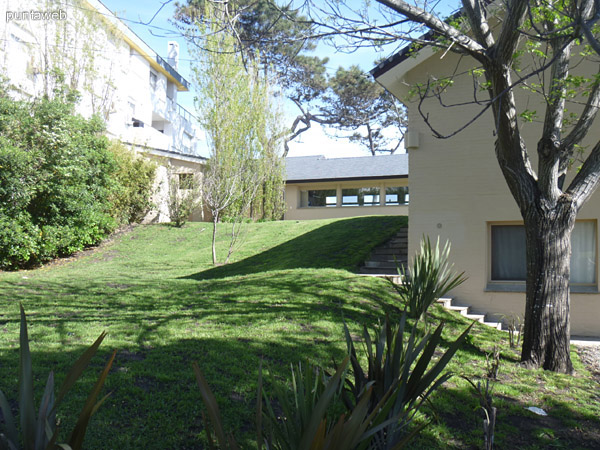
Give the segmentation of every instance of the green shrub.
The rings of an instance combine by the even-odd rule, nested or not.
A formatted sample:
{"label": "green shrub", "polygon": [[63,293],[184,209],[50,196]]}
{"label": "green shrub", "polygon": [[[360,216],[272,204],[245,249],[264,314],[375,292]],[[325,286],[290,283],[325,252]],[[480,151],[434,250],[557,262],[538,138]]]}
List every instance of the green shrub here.
{"label": "green shrub", "polygon": [[36,265],[57,257],[71,254],[101,241],[120,223],[140,220],[149,208],[151,188],[154,178],[154,165],[116,148],[103,134],[105,125],[99,117],[86,119],[74,113],[74,103],[58,96],[56,100],[40,99],[30,102],[14,101],[0,91],[0,269],[14,269]]}
{"label": "green shrub", "polygon": [[156,164],[135,154],[134,151],[117,141],[112,141],[108,149],[117,163],[117,170],[114,175],[115,187],[110,196],[111,210],[112,217],[120,223],[137,223],[143,219],[153,206],[151,199],[156,170]]}
{"label": "green shrub", "polygon": [[10,217],[2,213],[0,208],[0,269],[13,269],[27,265],[32,258],[35,258],[39,251],[41,230],[31,223],[31,219],[28,214],[22,212]]}
{"label": "green shrub", "polygon": [[[363,336],[365,355],[359,358],[347,327],[345,331],[349,355],[336,369],[332,376],[320,367],[298,365],[297,371],[292,368],[291,386],[271,379],[274,397],[263,392],[262,367],[259,371],[256,417],[257,442],[259,450],[265,442],[267,450],[343,450],[360,449],[377,450],[405,448],[427,422],[409,431],[407,426],[432,392],[452,375],[443,371],[469,334],[472,324],[442,353],[441,348],[444,323],[440,324],[433,333],[427,333],[419,339],[416,325],[409,333],[407,323],[407,315],[403,314],[399,324],[393,326],[387,316],[384,324],[376,325],[373,337],[365,327]],[[214,448],[213,431],[220,448],[233,450],[239,448],[232,434],[225,434],[217,402],[198,365],[194,362],[193,367],[208,416],[204,421],[210,448]],[[363,370],[360,361],[366,358],[367,368]],[[346,407],[344,412],[341,403]]]}

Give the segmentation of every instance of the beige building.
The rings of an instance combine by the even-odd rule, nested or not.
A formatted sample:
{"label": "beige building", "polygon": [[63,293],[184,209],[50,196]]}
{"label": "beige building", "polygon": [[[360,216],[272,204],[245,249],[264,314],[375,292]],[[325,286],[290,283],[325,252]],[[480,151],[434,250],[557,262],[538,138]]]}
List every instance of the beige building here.
{"label": "beige building", "polygon": [[322,156],[292,157],[286,158],[286,168],[287,174],[285,191],[286,205],[285,220],[301,220],[335,218],[369,215],[408,215],[409,194],[408,189],[408,154],[347,158],[326,158]]}
{"label": "beige building", "polygon": [[[451,258],[458,270],[464,270],[469,279],[452,293],[457,303],[472,306],[475,312],[488,313],[498,318],[515,314],[523,318],[525,303],[525,238],[521,215],[503,177],[494,153],[494,123],[490,110],[459,134],[444,140],[435,138],[419,111],[411,90],[420,83],[423,87],[428,80],[461,73],[443,95],[444,105],[463,104],[459,107],[443,107],[435,96],[425,100],[419,107],[441,134],[450,134],[464,125],[481,111],[481,106],[466,103],[479,94],[484,101],[487,92],[474,90],[473,68],[477,66],[473,59],[450,52],[437,52],[427,48],[416,53],[400,52],[371,71],[377,81],[407,105],[410,123],[404,140],[410,157],[410,175],[411,203],[409,219],[409,256],[415,253],[422,235],[452,241]],[[600,294],[598,290],[598,219],[600,215],[600,194],[596,193],[580,212],[572,238],[573,254],[571,260],[571,331],[573,335],[600,335]],[[540,124],[535,121],[521,123],[521,132],[529,149],[534,149],[541,134]],[[522,109],[545,111],[538,98],[527,96],[524,90],[518,90],[517,104]],[[597,67],[586,66],[582,62],[573,73],[597,73]],[[596,126],[587,142],[599,141],[600,131]],[[534,150],[530,155],[533,167],[538,167]],[[570,110],[577,112],[577,107],[569,106]]]}

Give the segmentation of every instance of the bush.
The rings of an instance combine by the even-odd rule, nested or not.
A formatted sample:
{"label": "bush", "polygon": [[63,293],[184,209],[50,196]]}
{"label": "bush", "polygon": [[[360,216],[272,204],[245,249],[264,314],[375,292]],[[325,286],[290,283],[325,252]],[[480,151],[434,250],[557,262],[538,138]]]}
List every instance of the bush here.
{"label": "bush", "polygon": [[103,135],[104,123],[98,116],[87,119],[75,114],[73,102],[60,97],[54,100],[42,99],[31,102],[14,101],[0,91],[0,269],[13,269],[36,265],[60,256],[68,255],[99,242],[121,223],[139,220],[149,207],[150,190],[154,177],[154,168],[150,163],[136,159],[132,155],[109,148],[111,142]]}
{"label": "bush", "polygon": [[[444,351],[442,335],[444,324],[440,324],[433,333],[427,333],[419,339],[416,324],[409,331],[405,312],[397,325],[392,324],[389,317],[375,327],[373,336],[365,326],[363,336],[364,354],[358,355],[347,327],[344,327],[349,355],[336,367],[333,375],[319,367],[298,365],[298,370],[292,369],[291,387],[272,378],[274,397],[263,391],[262,364],[259,370],[256,416],[257,443],[259,450],[265,442],[267,449],[288,450],[316,449],[323,450],[377,450],[406,448],[410,442],[429,422],[416,426],[411,431],[408,426],[431,393],[452,375],[444,370],[467,337],[473,323]],[[203,416],[210,448],[214,448],[213,433],[221,449],[240,449],[232,435],[225,433],[218,405],[208,383],[198,365],[193,362],[193,369],[208,416]],[[340,400],[345,407],[345,413],[341,407]],[[366,360],[366,371],[362,366]]]}
{"label": "bush", "polygon": [[137,223],[143,219],[153,206],[151,199],[156,170],[156,163],[137,156],[134,151],[117,141],[113,141],[108,149],[117,163],[118,168],[114,176],[116,186],[110,197],[112,217],[120,223]]}

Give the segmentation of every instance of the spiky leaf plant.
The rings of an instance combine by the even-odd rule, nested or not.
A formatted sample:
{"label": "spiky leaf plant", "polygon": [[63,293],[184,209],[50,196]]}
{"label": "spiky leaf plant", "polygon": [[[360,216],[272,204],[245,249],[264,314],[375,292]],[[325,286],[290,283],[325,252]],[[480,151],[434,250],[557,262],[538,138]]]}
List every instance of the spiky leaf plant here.
{"label": "spiky leaf plant", "polygon": [[424,319],[428,308],[438,299],[442,297],[451,290],[463,283],[466,279],[463,272],[458,274],[452,270],[453,264],[449,263],[450,243],[446,242],[440,251],[439,236],[433,249],[429,237],[423,237],[420,244],[420,248],[413,258],[410,270],[400,265],[398,272],[402,280],[400,284],[392,284],[407,305],[409,317],[420,320]]}
{"label": "spiky leaf plant", "polygon": [[0,450],[49,450],[53,449],[72,450],[78,450],[82,448],[85,434],[91,417],[106,399],[109,393],[97,402],[97,399],[113,362],[116,352],[115,350],[95,384],[87,399],[69,438],[68,443],[57,444],[59,431],[56,419],[56,411],[65,396],[79,378],[96,352],[106,335],[102,333],[94,343],[80,357],[71,368],[59,390],[58,395],[54,396],[54,375],[52,370],[49,374],[36,418],[35,409],[31,353],[30,353],[25,312],[21,304],[20,351],[19,404],[21,437],[19,435],[9,403],[4,394],[0,390],[0,408],[2,412],[3,422],[0,426]]}
{"label": "spiky leaf plant", "polygon": [[439,325],[433,333],[428,333],[419,338],[416,324],[409,333],[407,325],[407,316],[404,312],[398,325],[393,325],[387,315],[384,323],[377,326],[372,337],[365,325],[363,333],[364,349],[368,368],[364,371],[348,328],[344,325],[353,378],[347,377],[342,398],[348,410],[353,410],[369,392],[369,412],[380,411],[382,401],[388,406],[385,418],[379,417],[381,424],[376,427],[372,426],[373,440],[369,446],[360,448],[382,449],[402,448],[413,436],[406,427],[431,393],[450,377],[450,373],[444,373],[445,368],[465,339],[473,325],[469,326],[450,346],[439,359],[434,360],[434,356],[442,341],[443,322]]}

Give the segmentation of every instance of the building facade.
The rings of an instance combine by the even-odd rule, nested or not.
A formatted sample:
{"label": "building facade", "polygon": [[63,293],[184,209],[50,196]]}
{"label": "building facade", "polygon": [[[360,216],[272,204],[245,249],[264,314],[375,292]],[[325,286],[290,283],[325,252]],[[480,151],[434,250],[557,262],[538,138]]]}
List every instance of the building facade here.
{"label": "building facade", "polygon": [[[437,52],[428,47],[416,52],[401,52],[372,71],[376,80],[407,105],[409,122],[405,145],[410,156],[411,205],[409,220],[409,256],[415,252],[423,235],[450,241],[452,245],[451,259],[457,269],[466,273],[468,280],[452,292],[457,303],[472,306],[475,312],[487,313],[500,319],[515,315],[523,318],[525,307],[525,237],[522,217],[503,176],[494,152],[495,124],[490,110],[460,133],[448,139],[437,139],[422,116],[442,134],[452,134],[481,112],[481,106],[472,101],[479,93],[474,87],[472,71],[477,65],[473,59],[450,52]],[[600,194],[596,193],[580,211],[572,237],[571,278],[571,331],[573,335],[600,336],[600,293],[598,289],[598,221],[600,217]],[[424,86],[430,80],[439,79],[461,73],[443,93],[443,104],[435,96],[422,100],[414,95],[414,86]],[[541,124],[535,121],[520,123],[521,135],[529,149],[535,149],[541,134]],[[533,111],[545,111],[544,100],[520,88],[516,93],[518,106]],[[588,61],[582,61],[572,70],[573,76],[597,73],[597,66]],[[582,145],[582,149],[590,149],[600,138],[600,129],[594,127]],[[537,152],[530,150],[531,166],[537,168]],[[576,172],[576,163],[564,182],[567,187]],[[569,105],[569,111],[577,114],[583,105]],[[443,105],[461,105],[452,109]],[[481,92],[482,100],[487,92]]]}
{"label": "building facade", "polygon": [[302,220],[350,217],[368,215],[408,215],[409,202],[408,179],[408,154],[347,158],[326,158],[322,156],[292,157],[286,158],[286,169],[287,173],[285,190],[286,210],[284,218],[288,220]]}
{"label": "building facade", "polygon": [[11,94],[18,98],[33,98],[45,95],[51,97],[62,84],[81,93],[76,110],[86,118],[96,113],[105,119],[108,136],[131,146],[138,152],[152,157],[161,166],[157,183],[157,199],[158,209],[152,216],[152,220],[167,221],[162,204],[171,180],[164,173],[201,172],[205,159],[197,155],[198,130],[194,116],[177,102],[178,94],[188,92],[191,85],[178,73],[179,46],[177,42],[168,42],[164,58],[151,48],[98,0],[47,1],[43,0],[4,0],[0,7],[0,61],[0,72],[7,78]]}

